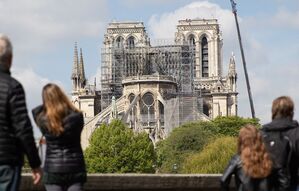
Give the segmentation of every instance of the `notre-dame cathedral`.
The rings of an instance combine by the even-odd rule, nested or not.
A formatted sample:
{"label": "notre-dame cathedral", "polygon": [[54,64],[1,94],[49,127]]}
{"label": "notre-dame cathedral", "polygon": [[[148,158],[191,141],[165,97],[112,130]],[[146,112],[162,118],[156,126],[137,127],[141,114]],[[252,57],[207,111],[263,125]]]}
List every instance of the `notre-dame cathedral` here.
{"label": "notre-dame cathedral", "polygon": [[237,115],[237,97],[236,82],[237,78],[234,55],[225,62],[228,66],[227,74],[223,77],[222,40],[219,25],[216,19],[178,20],[177,30],[173,42],[162,43],[157,41],[155,45],[149,38],[143,22],[115,22],[109,23],[104,37],[103,47],[101,53],[101,65],[100,88],[96,89],[96,82],[87,83],[84,71],[84,63],[81,48],[78,56],[77,44],[75,45],[73,70],[71,78],[73,83],[72,94],[72,102],[83,111],[85,118],[85,125],[82,135],[82,145],[84,149],[88,144],[88,140],[93,131],[102,123],[107,123],[111,120],[117,118],[121,120],[136,132],[146,131],[154,144],[161,139],[165,138],[172,129],[186,122],[197,120],[210,120],[218,116],[224,116]]}

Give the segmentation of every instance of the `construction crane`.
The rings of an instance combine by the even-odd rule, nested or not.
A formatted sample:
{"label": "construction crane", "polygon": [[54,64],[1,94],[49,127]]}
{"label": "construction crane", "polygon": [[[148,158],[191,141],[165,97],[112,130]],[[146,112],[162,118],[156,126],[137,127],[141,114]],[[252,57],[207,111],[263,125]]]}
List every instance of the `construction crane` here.
{"label": "construction crane", "polygon": [[237,15],[236,2],[235,4],[234,0],[230,0],[232,8],[232,11],[234,15],[237,29],[239,42],[241,53],[242,60],[245,76],[247,88],[249,98],[250,106],[251,110],[252,118],[255,118],[255,112],[253,102],[250,86],[249,79],[247,71],[245,58],[244,53],[241,37],[238,21]]}

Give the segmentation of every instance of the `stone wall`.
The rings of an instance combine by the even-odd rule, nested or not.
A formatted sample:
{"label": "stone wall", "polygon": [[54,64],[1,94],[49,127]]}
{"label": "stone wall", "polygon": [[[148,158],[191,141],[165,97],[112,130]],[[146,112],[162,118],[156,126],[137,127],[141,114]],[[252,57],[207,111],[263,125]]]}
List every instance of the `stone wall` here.
{"label": "stone wall", "polygon": [[[213,191],[220,190],[220,186],[219,182],[220,174],[211,174],[207,175],[203,174],[89,174],[88,177],[87,182],[84,187],[86,191],[115,191],[119,190],[126,191],[160,191],[193,191],[197,190],[204,191]],[[23,174],[22,178],[20,191],[40,191],[44,190],[43,185],[32,185],[32,181],[31,174]]]}

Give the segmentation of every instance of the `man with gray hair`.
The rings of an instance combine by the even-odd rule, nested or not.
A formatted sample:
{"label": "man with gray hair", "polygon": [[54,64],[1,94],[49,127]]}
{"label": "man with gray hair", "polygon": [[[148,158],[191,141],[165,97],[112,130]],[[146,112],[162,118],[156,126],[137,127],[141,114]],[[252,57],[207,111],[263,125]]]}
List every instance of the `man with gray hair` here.
{"label": "man with gray hair", "polygon": [[32,169],[33,182],[36,184],[40,181],[41,177],[40,161],[34,139],[33,134],[32,126],[29,118],[25,101],[25,93],[21,84],[10,75],[10,70],[13,56],[11,43],[8,37],[0,33],[0,191],[14,191],[19,189],[21,173],[21,169],[24,161],[24,155],[25,153]]}

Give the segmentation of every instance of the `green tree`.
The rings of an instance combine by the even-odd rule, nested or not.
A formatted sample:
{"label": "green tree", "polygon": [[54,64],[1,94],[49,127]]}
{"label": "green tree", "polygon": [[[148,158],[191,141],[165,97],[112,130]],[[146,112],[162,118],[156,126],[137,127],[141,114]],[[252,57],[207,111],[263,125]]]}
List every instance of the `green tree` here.
{"label": "green tree", "polygon": [[188,123],[174,129],[170,134],[168,138],[160,142],[157,146],[157,152],[158,158],[159,172],[166,173],[171,173],[180,172],[181,168],[181,164],[185,157],[189,154],[193,152],[197,152],[202,149],[209,140],[213,135],[211,131],[210,132],[211,127],[211,123],[207,122],[191,122],[193,123]]}
{"label": "green tree", "polygon": [[131,130],[126,127],[122,122],[118,120],[114,120],[108,125],[104,124],[97,128],[92,135],[90,142],[90,146],[86,149],[85,154],[84,152],[87,166],[87,171],[90,173],[133,173],[131,172],[140,173],[151,173],[155,172],[156,156],[153,144],[148,137],[147,133],[142,133],[136,134]]}
{"label": "green tree", "polygon": [[202,151],[194,154],[190,154],[189,156],[185,158],[184,162],[182,164],[182,173],[205,173],[209,174],[214,173],[223,173],[224,170],[232,156],[236,153],[236,146],[237,144],[236,137],[220,137],[215,140],[211,141]]}
{"label": "green tree", "polygon": [[230,116],[228,117],[218,117],[211,121],[214,127],[213,129],[214,133],[219,135],[222,136],[238,136],[239,132],[240,128],[246,124],[252,124],[258,126],[256,127],[260,127],[259,122],[259,121],[256,117],[255,119],[249,118],[244,118],[236,116]]}

